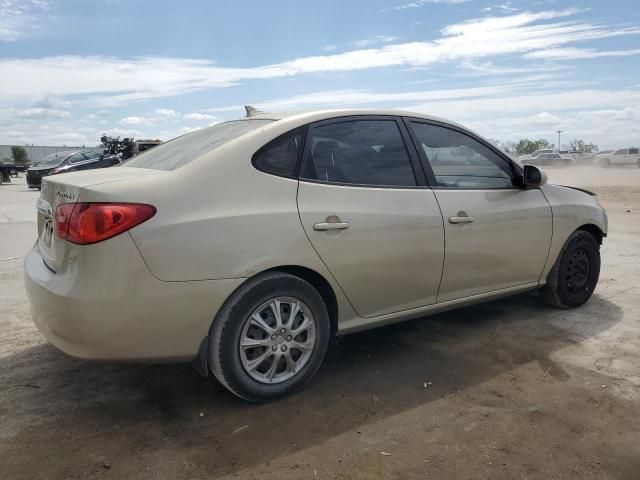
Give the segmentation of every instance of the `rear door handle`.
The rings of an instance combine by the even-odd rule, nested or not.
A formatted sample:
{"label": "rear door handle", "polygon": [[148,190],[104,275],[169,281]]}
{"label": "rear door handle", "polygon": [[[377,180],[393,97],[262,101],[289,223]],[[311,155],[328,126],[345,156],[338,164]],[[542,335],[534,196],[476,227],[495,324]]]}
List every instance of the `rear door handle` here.
{"label": "rear door handle", "polygon": [[474,221],[474,218],[469,216],[453,216],[449,218],[449,223],[453,224],[457,224],[470,223]]}
{"label": "rear door handle", "polygon": [[349,228],[350,224],[347,222],[325,222],[321,223],[317,223],[313,225],[313,229],[317,231],[339,230],[343,230]]}

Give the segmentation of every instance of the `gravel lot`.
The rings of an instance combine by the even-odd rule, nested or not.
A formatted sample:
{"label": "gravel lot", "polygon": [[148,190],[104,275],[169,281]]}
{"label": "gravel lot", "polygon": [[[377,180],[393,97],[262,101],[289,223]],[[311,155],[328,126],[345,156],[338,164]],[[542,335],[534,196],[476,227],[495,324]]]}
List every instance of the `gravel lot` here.
{"label": "gravel lot", "polygon": [[32,323],[22,283],[22,258],[36,239],[35,204],[39,192],[28,191],[23,178],[0,188],[0,480],[95,478],[132,479],[276,478],[289,479],[489,478],[494,479],[639,479],[640,469],[640,168],[601,169],[579,167],[547,171],[552,181],[596,190],[609,215],[610,231],[604,245],[601,278],[594,297],[582,308],[565,312],[547,307],[533,293],[346,337],[330,353],[316,380],[302,393],[269,405],[253,406],[241,402],[212,381],[199,377],[188,365],[155,366],[83,363],[69,358],[44,342]]}

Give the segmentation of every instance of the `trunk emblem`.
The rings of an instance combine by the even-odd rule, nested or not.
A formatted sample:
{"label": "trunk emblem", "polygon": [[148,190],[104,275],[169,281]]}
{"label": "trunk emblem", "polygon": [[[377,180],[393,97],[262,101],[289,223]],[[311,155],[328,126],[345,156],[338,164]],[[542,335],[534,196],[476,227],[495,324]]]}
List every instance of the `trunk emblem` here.
{"label": "trunk emblem", "polygon": [[58,197],[59,197],[70,200],[74,200],[75,198],[76,197],[72,194],[66,192],[58,191],[56,193],[57,198]]}

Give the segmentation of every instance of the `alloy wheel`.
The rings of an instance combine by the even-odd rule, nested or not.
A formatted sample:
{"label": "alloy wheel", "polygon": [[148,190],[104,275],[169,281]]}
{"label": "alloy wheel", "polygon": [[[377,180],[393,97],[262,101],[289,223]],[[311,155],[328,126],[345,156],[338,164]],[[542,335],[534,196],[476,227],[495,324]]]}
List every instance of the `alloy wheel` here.
{"label": "alloy wheel", "polygon": [[276,297],[265,302],[253,311],[245,321],[240,337],[239,350],[242,366],[250,377],[261,383],[272,384],[284,382],[299,373],[308,362],[316,343],[316,321],[308,306],[300,300],[292,297]]}

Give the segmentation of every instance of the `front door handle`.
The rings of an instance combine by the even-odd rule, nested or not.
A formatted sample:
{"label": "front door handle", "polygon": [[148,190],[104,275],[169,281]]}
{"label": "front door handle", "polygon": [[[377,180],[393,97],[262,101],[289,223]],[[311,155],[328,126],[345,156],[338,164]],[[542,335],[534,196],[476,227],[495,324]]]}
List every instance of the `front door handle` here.
{"label": "front door handle", "polygon": [[449,223],[453,224],[457,224],[470,223],[474,221],[474,218],[469,216],[453,216],[449,218]]}
{"label": "front door handle", "polygon": [[317,223],[313,225],[313,229],[317,231],[339,230],[343,230],[349,228],[350,224],[347,222],[325,222],[321,223]]}

